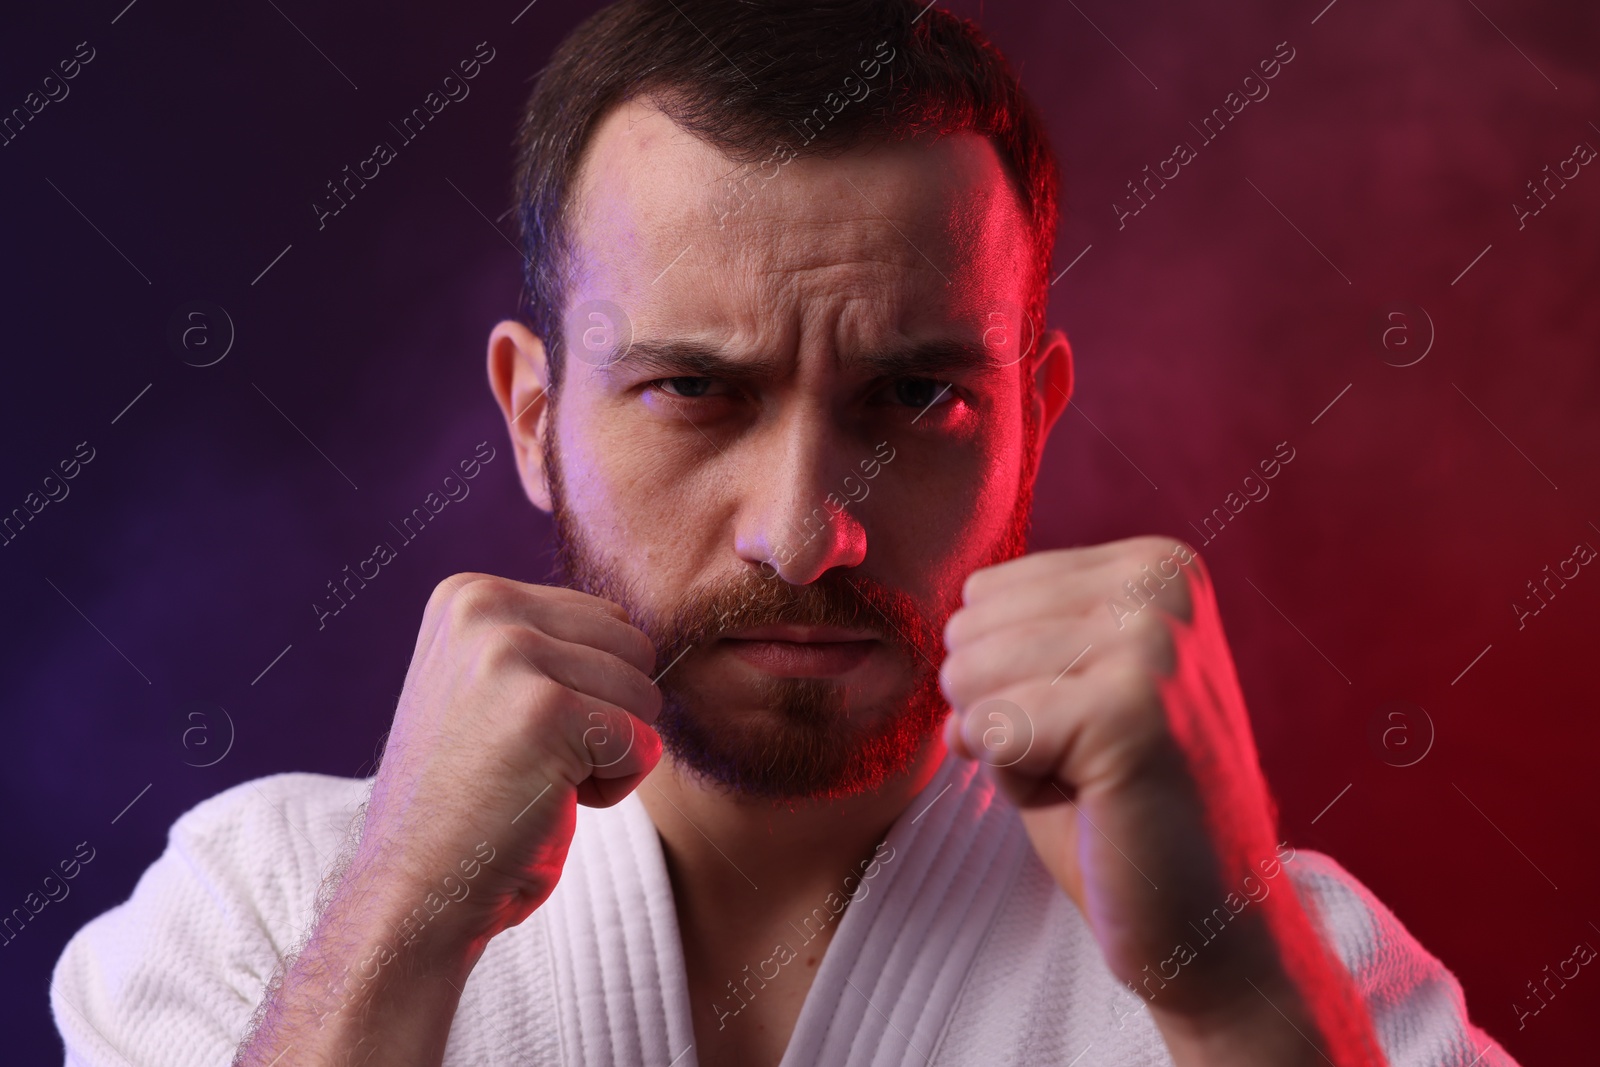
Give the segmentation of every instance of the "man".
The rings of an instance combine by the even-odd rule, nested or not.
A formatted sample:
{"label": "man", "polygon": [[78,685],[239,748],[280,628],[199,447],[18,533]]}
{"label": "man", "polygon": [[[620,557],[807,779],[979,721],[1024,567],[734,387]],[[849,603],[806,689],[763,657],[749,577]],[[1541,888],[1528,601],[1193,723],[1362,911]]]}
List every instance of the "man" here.
{"label": "man", "polygon": [[430,598],[380,770],[370,782],[286,774],[237,787],[186,814],[130,901],[80,931],[57,966],[54,1005],[71,1063],[400,1064],[1501,1064],[1511,1060],[1468,1020],[1456,980],[1333,860],[1280,842],[1208,576],[1189,545],[1161,537],[1024,555],[1034,477],[1046,436],[1072,392],[1071,352],[1062,333],[1040,331],[1056,220],[1057,173],[1039,121],[1004,62],[971,26],[935,8],[889,0],[759,5],[718,0],[623,0],[591,17],[559,49],[531,98],[518,143],[527,318],[494,327],[487,366],[528,498],[555,517],[560,585],[455,574]]}

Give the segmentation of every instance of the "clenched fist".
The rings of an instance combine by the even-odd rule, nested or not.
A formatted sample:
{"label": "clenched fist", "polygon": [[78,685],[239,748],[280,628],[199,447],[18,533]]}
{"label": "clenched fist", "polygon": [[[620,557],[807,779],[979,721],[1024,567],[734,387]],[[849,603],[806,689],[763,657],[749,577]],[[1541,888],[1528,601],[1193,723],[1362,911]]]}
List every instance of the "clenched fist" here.
{"label": "clenched fist", "polygon": [[[963,604],[947,621],[941,686],[953,709],[945,738],[957,754],[984,761],[1018,808],[1040,860],[1082,911],[1115,975],[1145,997],[1178,1062],[1321,1062],[1325,1053],[1339,1064],[1381,1064],[1368,1020],[1342,969],[1323,946],[1284,878],[1275,894],[1237,908],[1243,890],[1277,868],[1275,820],[1209,577],[1197,554],[1180,540],[1143,537],[1090,547],[1036,553],[972,573],[963,587]],[[1231,920],[1219,936],[1205,941],[1196,932],[1224,903]]]}
{"label": "clenched fist", "polygon": [[408,876],[435,880],[485,840],[496,852],[458,915],[475,936],[487,938],[522,920],[553,891],[569,846],[575,821],[574,802],[607,807],[630,793],[661,758],[661,742],[651,726],[661,707],[661,694],[650,678],[656,657],[653,645],[616,604],[582,592],[471,573],[450,576],[437,587],[423,614],[418,640],[367,812],[360,857],[405,882]]}
{"label": "clenched fist", "polygon": [[259,1024],[234,1061],[241,1067],[283,1062],[380,1062],[391,1065],[439,1063],[462,984],[492,937],[528,917],[556,888],[575,828],[577,803],[606,807],[628,795],[660,760],[662,747],[652,725],[662,704],[652,677],[656,649],[617,604],[571,589],[532,585],[482,574],[459,574],[440,583],[428,603],[360,836],[304,947],[271,990]]}

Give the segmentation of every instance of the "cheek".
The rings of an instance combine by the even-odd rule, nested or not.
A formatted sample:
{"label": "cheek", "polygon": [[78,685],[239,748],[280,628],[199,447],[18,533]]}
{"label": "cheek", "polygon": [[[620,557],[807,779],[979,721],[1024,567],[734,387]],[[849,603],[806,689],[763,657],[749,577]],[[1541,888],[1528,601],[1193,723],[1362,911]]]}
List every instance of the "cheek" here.
{"label": "cheek", "polygon": [[615,560],[632,554],[626,551],[637,529],[648,529],[665,505],[667,493],[650,494],[647,487],[651,471],[641,467],[641,457],[625,436],[582,429],[586,426],[604,425],[599,412],[574,410],[561,412],[559,462],[566,512],[584,535],[593,551]]}
{"label": "cheek", "polygon": [[[575,405],[571,412],[562,411],[560,457],[566,507],[572,522],[583,535],[589,551],[638,583],[639,590],[687,588],[696,577],[696,561],[719,560],[726,553],[729,534],[725,508],[733,489],[717,463],[667,447],[618,413],[580,412]],[[621,427],[613,431],[586,429],[606,425]]]}
{"label": "cheek", "polygon": [[936,448],[926,443],[908,442],[898,448],[895,462],[887,466],[874,484],[869,539],[917,568],[929,585],[958,587],[971,570],[975,569],[1009,528],[1017,503],[1021,453],[1021,430],[1005,430],[956,447]]}
{"label": "cheek", "polygon": [[1011,367],[1002,372],[1009,376],[1002,387],[995,387],[983,395],[979,409],[974,412],[974,428],[962,444],[963,457],[952,465],[967,486],[973,525],[991,527],[1008,523],[1017,500],[1020,479],[1026,464],[1027,429],[1024,423],[1021,367]]}
{"label": "cheek", "polygon": [[1024,442],[1019,415],[1007,428],[984,439],[980,466],[974,473],[976,498],[970,513],[970,524],[974,529],[975,538],[987,546],[1011,524],[1018,501],[1021,475],[1024,464]]}

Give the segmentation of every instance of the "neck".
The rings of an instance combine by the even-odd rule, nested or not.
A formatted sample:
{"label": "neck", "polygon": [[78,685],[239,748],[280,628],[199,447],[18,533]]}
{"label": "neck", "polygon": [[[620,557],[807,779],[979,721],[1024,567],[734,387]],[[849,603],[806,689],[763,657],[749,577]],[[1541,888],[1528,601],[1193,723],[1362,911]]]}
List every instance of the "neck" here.
{"label": "neck", "polygon": [[906,770],[870,793],[822,801],[777,802],[729,796],[688,773],[667,754],[639,788],[639,796],[660,834],[680,913],[717,914],[732,920],[754,920],[789,910],[796,901],[821,900],[828,891],[848,895],[842,879],[860,869],[893,824],[933,777],[947,751],[938,733],[929,737]]}

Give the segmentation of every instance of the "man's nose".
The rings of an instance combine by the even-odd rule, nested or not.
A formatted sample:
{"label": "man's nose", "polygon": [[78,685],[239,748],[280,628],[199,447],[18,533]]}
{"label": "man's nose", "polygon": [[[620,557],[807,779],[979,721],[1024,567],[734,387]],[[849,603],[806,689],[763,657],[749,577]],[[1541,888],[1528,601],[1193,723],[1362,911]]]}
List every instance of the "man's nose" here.
{"label": "man's nose", "polygon": [[741,557],[760,566],[761,575],[799,585],[811,583],[832,567],[853,567],[863,562],[867,548],[866,533],[858,514],[871,489],[857,466],[858,460],[871,454],[870,447],[859,446],[862,457],[853,457],[851,443],[827,419],[815,413],[794,416],[769,431],[771,437],[755,450],[746,468],[736,547]]}

